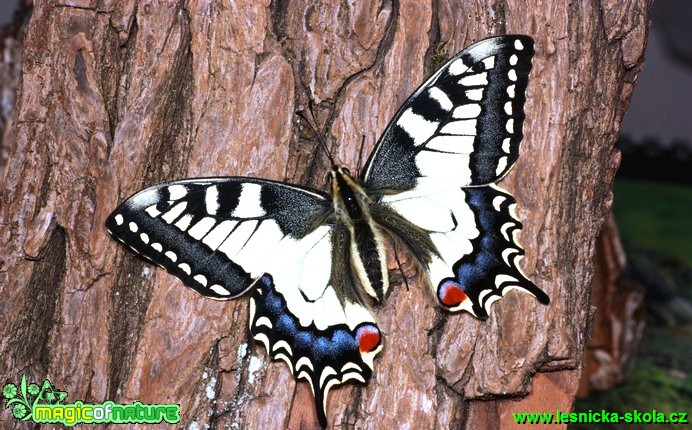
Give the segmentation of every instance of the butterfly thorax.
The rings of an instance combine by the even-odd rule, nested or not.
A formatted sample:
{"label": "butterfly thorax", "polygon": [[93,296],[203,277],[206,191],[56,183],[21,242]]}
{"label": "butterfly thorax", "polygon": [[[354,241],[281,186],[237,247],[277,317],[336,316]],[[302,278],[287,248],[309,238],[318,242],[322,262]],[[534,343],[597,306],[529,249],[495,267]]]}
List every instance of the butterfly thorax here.
{"label": "butterfly thorax", "polygon": [[370,213],[370,206],[372,202],[363,188],[350,174],[346,168],[338,167],[330,172],[329,176],[336,222],[345,226],[349,233],[350,251],[349,256],[351,265],[362,287],[367,294],[378,301],[382,301],[389,287],[387,272],[386,255],[381,229],[373,219]]}

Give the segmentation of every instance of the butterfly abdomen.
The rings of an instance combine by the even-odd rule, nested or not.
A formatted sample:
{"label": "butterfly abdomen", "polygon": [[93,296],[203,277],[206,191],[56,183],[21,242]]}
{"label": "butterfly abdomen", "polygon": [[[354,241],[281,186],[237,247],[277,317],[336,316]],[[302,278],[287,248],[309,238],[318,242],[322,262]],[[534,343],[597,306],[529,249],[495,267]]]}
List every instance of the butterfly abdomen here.
{"label": "butterfly abdomen", "polygon": [[352,253],[352,261],[358,272],[361,266],[371,291],[374,291],[376,299],[381,302],[383,300],[385,292],[385,283],[387,278],[386,267],[386,255],[384,249],[382,238],[375,226],[368,222],[360,221],[353,224],[353,246],[356,252]]}

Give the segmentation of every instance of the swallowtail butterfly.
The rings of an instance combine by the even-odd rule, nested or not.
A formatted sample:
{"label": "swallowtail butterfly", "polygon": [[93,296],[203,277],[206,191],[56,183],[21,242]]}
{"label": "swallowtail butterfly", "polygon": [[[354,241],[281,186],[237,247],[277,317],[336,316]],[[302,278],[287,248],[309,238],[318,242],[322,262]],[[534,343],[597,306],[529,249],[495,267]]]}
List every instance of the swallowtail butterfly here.
{"label": "swallowtail butterfly", "polygon": [[369,301],[382,302],[390,288],[383,237],[385,233],[404,246],[428,273],[430,284],[439,304],[448,311],[466,311],[478,318],[486,318],[492,303],[514,288],[528,292],[547,305],[549,297],[525,277],[517,263],[524,254],[515,237],[522,225],[514,214],[515,198],[493,184],[506,174],[518,157],[524,119],[523,107],[533,51],[533,41],[529,36],[513,35],[485,39],[456,54],[407,99],[386,128],[358,179],[333,162],[329,178],[331,194],[294,185],[246,177],[221,177],[178,180],[148,187],[128,198],[108,218],[105,225],[116,238],[180,279],[185,285],[212,299],[231,299],[250,292],[250,331],[253,338],[263,344],[273,359],[284,359],[295,378],[307,380],[313,390],[319,422],[326,427],[326,401],[329,388],[352,379],[366,384],[373,372],[373,359],[383,346],[383,336],[369,310]]}

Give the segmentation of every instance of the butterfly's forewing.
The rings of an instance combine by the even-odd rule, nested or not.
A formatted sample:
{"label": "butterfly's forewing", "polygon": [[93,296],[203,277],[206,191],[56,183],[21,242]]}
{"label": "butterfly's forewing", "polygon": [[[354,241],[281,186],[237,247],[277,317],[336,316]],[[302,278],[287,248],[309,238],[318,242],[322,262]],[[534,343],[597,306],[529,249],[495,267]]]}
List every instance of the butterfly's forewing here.
{"label": "butterfly's forewing", "polygon": [[107,219],[106,228],[117,238],[135,251],[151,260],[182,280],[184,284],[209,297],[228,300],[244,293],[267,268],[266,251],[302,239],[325,217],[329,209],[329,202],[325,196],[312,191],[275,182],[246,178],[203,178],[181,180],[157,185],[141,190],[121,204]]}
{"label": "butterfly's forewing", "polygon": [[362,179],[366,189],[375,193],[397,192],[413,189],[422,182],[432,182],[443,185],[467,186],[488,184],[497,180],[507,172],[518,156],[524,118],[523,107],[533,51],[533,41],[529,36],[515,35],[490,38],[479,42],[458,53],[416,90],[402,106],[385,130],[369,160]]}
{"label": "butterfly's forewing", "polygon": [[524,252],[514,236],[522,227],[513,211],[515,202],[512,196],[492,184],[506,174],[518,156],[524,118],[524,101],[533,52],[533,40],[527,36],[516,35],[491,38],[478,42],[456,55],[420,87],[403,105],[387,128],[369,160],[363,179],[366,188],[377,200],[429,234],[437,250],[429,266],[431,284],[440,303],[450,311],[465,310],[478,317],[486,317],[491,304],[514,287],[531,293],[544,303],[548,303],[548,296],[525,277],[517,265]]}
{"label": "butterfly's forewing", "polygon": [[324,223],[332,208],[327,196],[317,192],[281,183],[256,179],[232,177],[189,179],[156,185],[140,191],[121,204],[107,219],[106,226],[113,235],[136,252],[158,264],[202,295],[217,299],[229,299],[239,296],[252,287],[250,328],[253,338],[263,343],[272,358],[285,360],[295,377],[308,380],[313,390],[320,422],[326,426],[325,403],[331,386],[351,380],[366,382],[372,374],[373,358],[381,348],[380,333],[370,313],[362,304],[337,296],[332,284],[333,227]]}

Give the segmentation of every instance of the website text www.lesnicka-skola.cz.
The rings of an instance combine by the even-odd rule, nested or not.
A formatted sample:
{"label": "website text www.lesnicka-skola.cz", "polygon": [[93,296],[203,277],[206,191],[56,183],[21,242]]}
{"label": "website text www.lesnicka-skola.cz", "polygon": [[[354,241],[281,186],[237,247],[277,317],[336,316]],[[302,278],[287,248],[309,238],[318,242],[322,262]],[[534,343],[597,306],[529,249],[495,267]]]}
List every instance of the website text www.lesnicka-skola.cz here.
{"label": "website text www.lesnicka-skola.cz", "polygon": [[688,414],[685,412],[675,412],[665,413],[657,410],[641,411],[635,409],[629,412],[621,413],[607,410],[582,412],[565,412],[558,410],[554,412],[517,412],[513,414],[514,421],[519,424],[555,424],[578,423],[592,424],[611,423],[636,424],[688,424]]}

